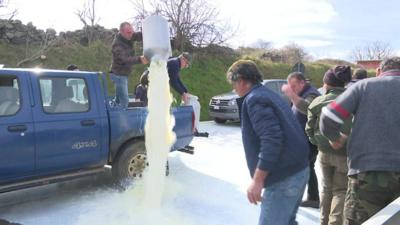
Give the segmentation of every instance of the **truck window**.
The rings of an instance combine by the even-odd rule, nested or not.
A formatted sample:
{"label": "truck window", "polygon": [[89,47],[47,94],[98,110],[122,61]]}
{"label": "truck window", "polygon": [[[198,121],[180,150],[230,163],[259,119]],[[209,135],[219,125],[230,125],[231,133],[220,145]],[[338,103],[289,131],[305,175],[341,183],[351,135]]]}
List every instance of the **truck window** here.
{"label": "truck window", "polygon": [[44,77],[39,79],[40,89],[41,93],[42,105],[44,112],[49,113],[68,113],[87,112],[90,107],[90,103],[87,90],[87,85],[84,79],[80,78],[45,77]]}
{"label": "truck window", "polygon": [[19,111],[20,107],[20,103],[19,82],[17,77],[15,76],[1,76],[0,79],[0,116],[9,116],[14,115]]}

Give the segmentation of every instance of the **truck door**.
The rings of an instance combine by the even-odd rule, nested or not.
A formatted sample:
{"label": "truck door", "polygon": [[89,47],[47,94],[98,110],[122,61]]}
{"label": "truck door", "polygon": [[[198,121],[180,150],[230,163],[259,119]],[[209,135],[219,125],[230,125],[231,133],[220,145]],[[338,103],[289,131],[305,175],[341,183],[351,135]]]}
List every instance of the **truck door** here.
{"label": "truck door", "polygon": [[39,97],[37,107],[34,108],[33,112],[36,131],[37,169],[39,173],[59,172],[60,171],[81,169],[89,167],[94,167],[101,164],[100,154],[101,152],[102,124],[99,115],[99,110],[95,95],[93,78],[87,74],[79,72],[64,72],[50,73],[39,75],[34,90]]}
{"label": "truck door", "polygon": [[34,168],[35,164],[34,159],[35,154],[34,143],[34,131],[29,94],[28,79],[26,76],[18,75],[11,75],[16,73],[10,71],[9,75],[6,71],[2,71],[0,75],[0,182],[5,182],[17,179],[21,177],[26,176],[34,172]]}

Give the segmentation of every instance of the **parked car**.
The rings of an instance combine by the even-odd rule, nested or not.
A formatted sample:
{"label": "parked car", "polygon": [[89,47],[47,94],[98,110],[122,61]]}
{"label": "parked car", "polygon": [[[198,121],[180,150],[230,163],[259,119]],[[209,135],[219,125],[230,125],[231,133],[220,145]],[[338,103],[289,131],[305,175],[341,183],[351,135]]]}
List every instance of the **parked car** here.
{"label": "parked car", "polygon": [[[236,99],[240,97],[238,96],[233,89],[231,92],[226,93],[212,97],[209,103],[209,114],[214,120],[217,123],[223,124],[227,121],[236,121],[240,120],[239,115],[239,108]],[[289,102],[286,96],[282,93],[281,89],[282,85],[286,84],[288,81],[281,79],[269,79],[263,81],[262,84],[273,91],[277,93],[284,98]]]}
{"label": "parked car", "polygon": [[[112,166],[112,175],[121,180],[130,179],[141,176],[144,169],[147,164],[144,140],[144,128],[147,111],[146,107],[131,107],[124,109],[110,105],[105,76],[101,73],[77,71],[43,70],[27,69],[11,69],[1,68],[0,74],[0,192],[3,192],[75,178],[104,171],[106,167]],[[175,125],[173,129],[176,135],[176,141],[171,150],[182,150],[190,153],[189,145],[193,138],[194,120],[194,114],[191,106],[183,106],[170,109],[175,117]]]}

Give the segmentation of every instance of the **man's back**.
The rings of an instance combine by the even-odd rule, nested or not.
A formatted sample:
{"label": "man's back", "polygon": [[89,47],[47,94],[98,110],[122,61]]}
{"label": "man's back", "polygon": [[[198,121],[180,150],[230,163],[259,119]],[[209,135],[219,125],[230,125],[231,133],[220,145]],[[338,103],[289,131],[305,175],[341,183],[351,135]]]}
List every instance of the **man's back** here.
{"label": "man's back", "polygon": [[[399,136],[400,132],[400,101],[400,76],[384,76],[361,81],[352,86],[337,99],[338,104],[350,111],[354,111],[354,118],[352,130],[348,145],[348,155],[350,159],[350,169],[349,174],[353,174],[366,171],[400,171],[400,140]],[[340,103],[345,99],[345,103]]]}

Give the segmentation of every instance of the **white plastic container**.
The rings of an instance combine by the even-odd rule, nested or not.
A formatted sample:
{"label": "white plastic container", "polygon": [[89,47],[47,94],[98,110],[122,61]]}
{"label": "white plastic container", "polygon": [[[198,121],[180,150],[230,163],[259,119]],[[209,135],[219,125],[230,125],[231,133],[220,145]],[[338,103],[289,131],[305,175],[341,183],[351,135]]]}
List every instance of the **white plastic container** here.
{"label": "white plastic container", "polygon": [[146,58],[150,60],[154,59],[163,60],[167,60],[172,54],[170,40],[170,36],[168,23],[166,19],[161,16],[157,15],[153,15],[146,18],[142,23],[143,45],[143,54]]}

